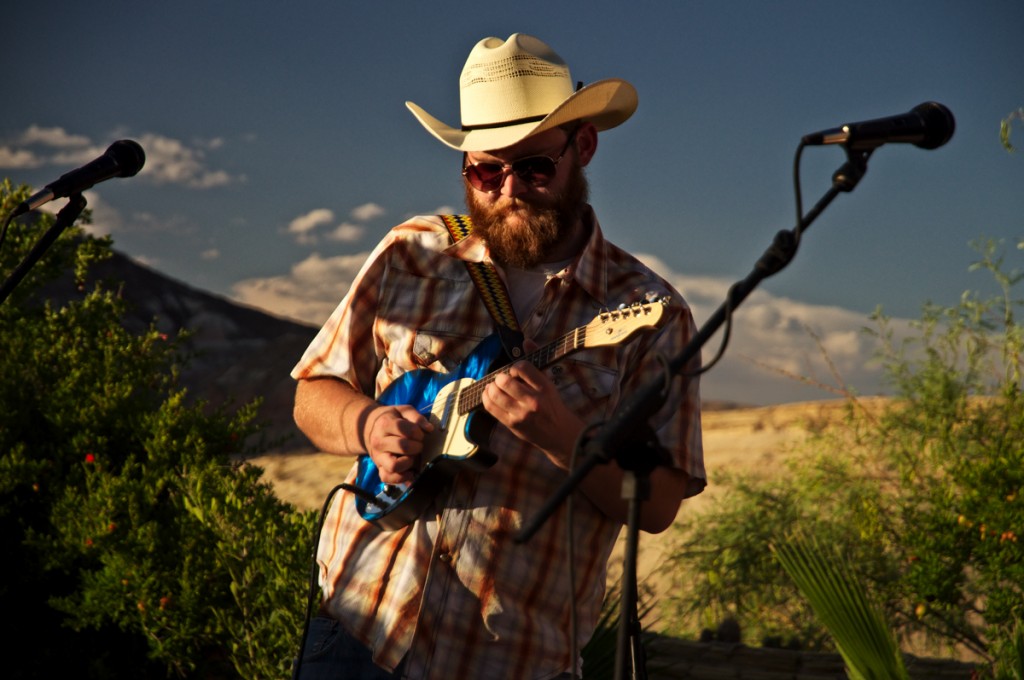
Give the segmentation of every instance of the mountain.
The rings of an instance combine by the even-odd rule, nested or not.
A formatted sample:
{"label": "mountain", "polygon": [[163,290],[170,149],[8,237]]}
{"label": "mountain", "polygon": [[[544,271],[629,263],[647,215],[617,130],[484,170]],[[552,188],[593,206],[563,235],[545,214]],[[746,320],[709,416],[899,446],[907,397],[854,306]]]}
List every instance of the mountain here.
{"label": "mountain", "polygon": [[[293,424],[292,409],[295,384],[289,373],[317,331],[316,327],[272,315],[190,286],[137,263],[115,250],[111,258],[90,268],[90,279],[107,281],[129,305],[124,325],[140,332],[152,324],[160,331],[173,337],[185,328],[191,333],[186,343],[192,357],[181,378],[189,394],[215,405],[239,406],[260,397],[259,419],[267,423],[267,433],[274,441],[284,438],[274,449],[288,451],[312,446]],[[73,288],[66,282],[59,282],[45,294],[58,298]]]}
{"label": "mountain", "polygon": [[[174,337],[183,329],[190,332],[186,345],[193,355],[182,376],[182,382],[191,395],[215,405],[239,406],[258,398],[262,399],[258,418],[267,424],[267,433],[275,443],[274,450],[281,452],[313,449],[292,421],[292,410],[295,384],[289,373],[317,331],[316,327],[273,315],[190,286],[138,263],[114,250],[111,258],[91,267],[90,279],[108,281],[108,287],[118,290],[130,308],[124,322],[129,329],[141,332],[152,324],[160,331]],[[58,299],[77,294],[69,281],[61,281],[46,290],[45,296]],[[738,403],[706,401],[703,405],[705,411],[729,410],[742,407]]]}

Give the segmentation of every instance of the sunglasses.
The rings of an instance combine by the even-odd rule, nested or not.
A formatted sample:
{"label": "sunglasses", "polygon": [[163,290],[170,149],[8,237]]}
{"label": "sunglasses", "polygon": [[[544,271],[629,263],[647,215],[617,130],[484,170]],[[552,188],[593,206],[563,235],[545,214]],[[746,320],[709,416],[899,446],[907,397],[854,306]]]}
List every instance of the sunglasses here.
{"label": "sunglasses", "polygon": [[518,159],[509,164],[494,162],[469,163],[463,166],[462,174],[473,188],[479,191],[490,193],[498,192],[510,172],[515,174],[517,178],[535,187],[544,187],[553,179],[557,171],[557,165],[565,155],[576,136],[577,129],[570,134],[564,146],[556,159],[541,155]]}

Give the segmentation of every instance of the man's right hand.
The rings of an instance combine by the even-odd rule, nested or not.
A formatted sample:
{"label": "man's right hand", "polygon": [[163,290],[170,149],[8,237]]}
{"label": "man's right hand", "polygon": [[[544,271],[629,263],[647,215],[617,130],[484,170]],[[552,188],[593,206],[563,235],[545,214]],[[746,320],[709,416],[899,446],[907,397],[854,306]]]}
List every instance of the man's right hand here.
{"label": "man's right hand", "polygon": [[434,429],[434,425],[412,405],[399,405],[397,406],[381,406],[373,410],[368,416],[363,437],[367,452],[376,465],[381,481],[388,484],[408,483],[414,480],[419,469],[420,459],[426,434]]}

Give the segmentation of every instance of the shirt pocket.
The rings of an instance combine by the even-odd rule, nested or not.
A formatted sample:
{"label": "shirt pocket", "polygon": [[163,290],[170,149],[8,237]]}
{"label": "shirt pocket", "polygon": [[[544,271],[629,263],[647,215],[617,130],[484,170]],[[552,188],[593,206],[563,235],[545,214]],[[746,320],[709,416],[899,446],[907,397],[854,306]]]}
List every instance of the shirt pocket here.
{"label": "shirt pocket", "polygon": [[578,360],[563,361],[550,368],[549,373],[565,404],[576,414],[588,421],[599,415],[605,414],[618,388],[618,372],[613,353],[608,353],[609,362],[599,363],[592,360]]}
{"label": "shirt pocket", "polygon": [[458,335],[429,329],[415,332],[412,344],[412,360],[419,367],[445,373],[454,372],[479,345],[486,338],[475,335]]}
{"label": "shirt pocket", "polygon": [[449,271],[447,276],[423,276],[396,268],[391,268],[376,314],[375,335],[382,351],[385,373],[392,379],[407,371],[424,368],[446,373],[452,370],[490,333],[489,317],[479,311],[482,304],[476,297],[476,292],[468,275],[461,277]]}

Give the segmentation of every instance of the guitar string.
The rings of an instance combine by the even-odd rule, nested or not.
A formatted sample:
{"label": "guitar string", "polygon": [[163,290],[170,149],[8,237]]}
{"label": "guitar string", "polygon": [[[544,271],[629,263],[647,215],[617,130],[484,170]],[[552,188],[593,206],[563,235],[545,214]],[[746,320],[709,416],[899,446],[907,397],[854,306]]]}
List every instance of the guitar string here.
{"label": "guitar string", "polygon": [[[529,361],[539,368],[546,365],[580,347],[585,341],[589,324],[574,329],[548,345],[526,356],[524,360]],[[458,401],[458,413],[463,416],[478,406],[481,402],[484,389],[500,374],[509,372],[510,366],[506,366],[484,376],[463,390],[449,394],[442,404],[450,404],[450,400],[457,395]],[[603,323],[620,315],[636,316],[650,312],[652,303],[643,304],[639,303],[623,309],[602,312],[598,317]],[[430,404],[419,408],[418,412],[423,415],[436,414],[435,407],[439,406],[436,400]],[[444,412],[448,408],[442,408],[440,412]]]}
{"label": "guitar string", "polygon": [[[539,367],[565,355],[582,344],[586,336],[586,326],[573,330],[546,346],[528,355],[524,359]],[[441,402],[442,406],[449,404],[453,398],[458,397],[458,411],[460,415],[464,415],[481,403],[483,390],[499,375],[508,372],[510,366],[506,366],[484,376],[460,392],[454,392],[448,395]],[[419,408],[418,412],[423,415],[430,414],[434,415],[448,411],[447,406],[437,409],[439,402],[436,400],[430,404]]]}
{"label": "guitar string", "polygon": [[[552,343],[528,355],[525,359],[539,368],[550,363],[554,360],[566,355],[575,349],[583,345],[586,335],[586,325],[568,333]],[[468,387],[460,393],[458,409],[460,415],[464,415],[478,406],[482,401],[482,395],[487,386],[499,375],[508,372],[511,367],[507,366],[485,376]]]}
{"label": "guitar string", "polygon": [[[584,344],[587,330],[591,324],[587,324],[571,331],[556,341],[525,358],[539,367],[565,355]],[[483,391],[489,383],[495,379],[498,374],[509,371],[507,367],[482,378],[464,390],[459,398],[459,414],[464,415],[480,404]],[[627,317],[635,318],[652,312],[654,301],[646,303],[638,303],[615,310],[607,310],[598,315],[598,319],[603,323],[612,320],[620,320]],[[553,356],[548,357],[543,364],[538,364],[536,359],[546,351],[550,352]],[[661,305],[667,304],[667,299]]]}

